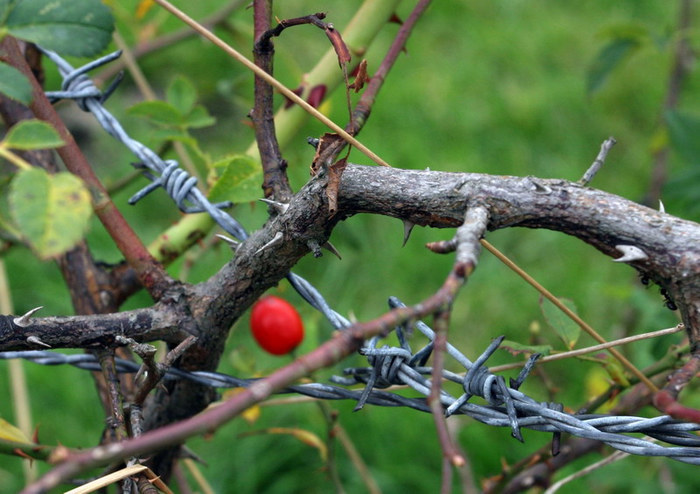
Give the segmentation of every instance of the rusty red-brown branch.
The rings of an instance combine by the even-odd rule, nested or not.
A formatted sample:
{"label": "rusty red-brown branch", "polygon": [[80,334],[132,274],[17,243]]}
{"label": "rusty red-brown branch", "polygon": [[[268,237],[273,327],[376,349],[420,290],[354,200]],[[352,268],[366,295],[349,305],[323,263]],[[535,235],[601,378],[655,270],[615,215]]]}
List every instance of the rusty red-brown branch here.
{"label": "rusty red-brown branch", "polygon": [[7,35],[1,44],[6,53],[8,62],[26,76],[32,84],[32,102],[30,107],[36,117],[49,123],[56,129],[66,145],[56,149],[67,169],[85,182],[91,194],[94,211],[127,261],[134,269],[140,281],[154,298],[158,299],[171,284],[171,280],[160,264],[150,255],[147,249],[116,207],[80,149],[53,107],[44,94],[43,90],[33,75],[15,39]]}
{"label": "rusty red-brown branch", "polygon": [[659,391],[654,395],[653,402],[654,406],[660,411],[677,419],[696,423],[700,423],[700,410],[681,405],[677,400],[679,395],[682,390],[700,371],[700,355],[697,351],[692,354],[686,364],[671,375],[667,384]]}

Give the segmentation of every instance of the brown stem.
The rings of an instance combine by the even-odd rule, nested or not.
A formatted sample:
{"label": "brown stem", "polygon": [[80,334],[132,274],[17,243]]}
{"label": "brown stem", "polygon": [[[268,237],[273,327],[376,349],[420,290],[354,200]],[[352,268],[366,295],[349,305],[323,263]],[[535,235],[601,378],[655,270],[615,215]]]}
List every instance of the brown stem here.
{"label": "brown stem", "polygon": [[[285,203],[289,202],[292,192],[286,172],[287,162],[283,159],[275,131],[273,103],[273,88],[269,83],[255,75],[255,106],[251,113],[251,118],[254,125],[256,140],[264,173],[263,188],[264,196]],[[274,46],[270,40],[270,25],[272,0],[254,0],[254,35],[256,41],[254,47],[254,63],[269,74],[273,75]]]}
{"label": "brown stem", "polygon": [[[444,367],[444,358],[447,347],[447,336],[450,312],[448,308],[436,312],[434,319],[435,338],[434,343],[431,390],[427,400],[434,420],[438,438],[440,443],[444,459],[451,465],[459,467],[465,464],[465,460],[452,441],[446,422],[443,406],[440,397],[441,393],[442,375]],[[443,489],[448,486],[443,485]]]}
{"label": "brown stem", "polygon": [[[420,0],[399,30],[384,58],[352,112],[350,120],[345,126],[345,130],[353,136],[358,135],[368,119],[375,100],[389,72],[393,67],[399,56],[405,49],[406,42],[416,24],[432,0]],[[345,140],[338,139],[331,145],[324,149],[316,161],[328,165],[333,162],[347,145]]]}
{"label": "brown stem", "polygon": [[686,407],[677,402],[678,397],[683,388],[700,372],[700,353],[695,351],[684,366],[674,372],[670,377],[668,382],[665,387],[654,395],[653,402],[655,407],[662,412],[680,420],[688,421],[696,423],[700,423],[700,410]]}
{"label": "brown stem", "polygon": [[372,107],[379,92],[389,72],[396,62],[400,54],[405,51],[406,43],[412,31],[416,24],[430,4],[432,0],[420,0],[408,17],[403,23],[379,67],[372,77],[367,87],[363,93],[352,114],[352,121],[349,125],[354,131],[353,135],[356,135],[364,125],[371,112]]}

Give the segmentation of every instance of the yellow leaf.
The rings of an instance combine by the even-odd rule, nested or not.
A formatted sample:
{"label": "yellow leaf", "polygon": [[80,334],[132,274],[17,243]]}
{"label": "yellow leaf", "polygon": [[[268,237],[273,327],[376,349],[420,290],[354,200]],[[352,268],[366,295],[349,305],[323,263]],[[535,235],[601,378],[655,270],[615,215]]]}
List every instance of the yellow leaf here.
{"label": "yellow leaf", "polygon": [[[242,412],[241,416],[250,424],[255,423],[259,418],[261,414],[261,410],[258,405],[254,405]],[[234,388],[224,392],[222,398],[225,400],[246,390],[243,388]]]}
{"label": "yellow leaf", "polygon": [[309,431],[303,429],[293,428],[273,427],[267,429],[240,434],[240,437],[243,437],[256,434],[281,434],[293,436],[298,440],[307,445],[317,449],[321,458],[321,460],[325,462],[327,458],[327,448],[325,442],[315,434]]}
{"label": "yellow leaf", "polygon": [[154,0],[141,0],[137,6],[135,16],[138,20],[142,19],[150,11],[154,4]]}
{"label": "yellow leaf", "polygon": [[0,439],[3,439],[15,442],[23,443],[28,444],[34,444],[21,430],[16,427],[5,420],[0,418]]}

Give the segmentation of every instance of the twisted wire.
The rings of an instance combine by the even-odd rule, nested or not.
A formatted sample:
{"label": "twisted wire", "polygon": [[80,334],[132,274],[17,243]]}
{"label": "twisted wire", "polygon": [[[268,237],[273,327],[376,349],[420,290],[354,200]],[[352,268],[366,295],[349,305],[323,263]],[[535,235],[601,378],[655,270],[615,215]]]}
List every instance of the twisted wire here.
{"label": "twisted wire", "polygon": [[[474,363],[451,344],[447,343],[447,354],[466,370],[463,376],[444,369],[443,379],[461,384],[464,392],[456,398],[443,388],[439,396],[447,415],[464,414],[488,425],[510,428],[513,436],[522,441],[521,428],[559,434],[563,432],[603,442],[617,449],[636,455],[669,457],[685,463],[700,464],[700,439],[694,432],[700,430],[700,425],[680,422],[666,415],[650,419],[635,417],[564,413],[562,405],[535,401],[518,390],[538,357],[533,356],[518,377],[507,385],[504,378],[490,373],[484,364],[500,345],[502,338],[496,338]],[[344,386],[365,384],[362,390],[351,390],[343,387],[318,383],[295,385],[284,389],[280,393],[296,393],[320,399],[348,399],[357,401],[356,410],[368,403],[380,406],[403,406],[430,413],[425,398],[430,392],[432,368],[424,366],[433,351],[435,332],[421,321],[412,325],[428,338],[429,343],[414,353],[411,349],[407,335],[409,327],[396,327],[400,347],[378,346],[379,338],[374,338],[366,342],[359,352],[367,357],[370,367],[344,369],[345,376],[333,376],[331,382]],[[118,79],[102,94],[85,74],[89,71],[119,57],[120,52],[116,52],[76,69],[54,52],[42,50],[58,67],[63,78],[62,91],[47,92],[47,96],[54,101],[62,98],[74,99],[83,110],[93,113],[102,127],[134,153],[149,171],[145,174],[152,182],[132,197],[129,202],[133,204],[158,187],[163,187],[183,212],[206,212],[228,233],[242,241],[249,237],[244,228],[223,209],[231,203],[211,204],[196,186],[196,179],[191,177],[172,160],[164,161],[143,144],[129,137],[117,120],[104,108],[103,103],[116,87]],[[0,352],[0,359],[23,358],[45,365],[69,364],[84,369],[99,370],[99,364],[92,355],[65,355],[43,351]],[[304,299],[323,314],[337,330],[351,325],[348,320],[330,308],[321,294],[308,281],[290,272],[286,278]],[[237,378],[214,372],[186,372],[176,368],[169,368],[164,379],[186,379],[211,387],[246,387],[256,380]],[[378,389],[394,385],[408,386],[424,396],[417,398],[410,398]],[[136,372],[140,365],[123,359],[116,359],[118,372]],[[631,433],[641,433],[676,446],[666,447],[648,440],[626,435]],[[391,308],[405,306],[399,299],[393,297],[388,301]],[[473,397],[482,397],[488,405],[481,405],[470,402]]]}
{"label": "twisted wire", "polygon": [[[145,167],[153,173],[144,173],[152,182],[130,198],[129,203],[134,204],[157,188],[163,187],[183,213],[207,212],[224,231],[241,241],[248,238],[248,233],[238,222],[223,209],[233,204],[229,202],[212,204],[200,190],[196,188],[197,180],[179,167],[176,160],[163,160],[152,150],[129,136],[118,121],[103,105],[108,96],[113,92],[120,79],[115,80],[103,94],[89,78],[86,73],[121,56],[121,51],[114,52],[76,69],[55,52],[40,48],[44,54],[56,64],[63,79],[60,91],[50,91],[45,93],[52,102],[61,99],[72,99],[85,111],[91,112],[106,132],[125,145],[141,161],[137,166]],[[349,326],[349,320],[332,310],[321,294],[309,282],[297,275],[290,273],[286,277],[298,293],[313,307],[320,311],[336,330]]]}
{"label": "twisted wire", "polygon": [[[537,402],[515,390],[508,388],[516,410],[518,427],[555,434],[563,432],[603,442],[619,450],[642,456],[664,456],[686,463],[700,465],[700,437],[693,433],[700,430],[700,425],[677,421],[668,416],[649,418],[595,414],[566,414],[557,406]],[[336,385],[317,383],[294,385],[281,390],[279,394],[296,393],[317,399],[361,401],[377,406],[406,407],[430,413],[425,397],[430,393],[431,367],[411,367],[405,364],[407,355],[400,349],[388,347],[363,352],[375,356],[403,358],[402,364],[381,364],[386,371],[382,376],[384,387],[395,384],[407,385],[424,396],[414,398],[376,389],[349,389]],[[85,354],[66,355],[49,351],[17,351],[13,352],[0,352],[0,359],[20,358],[44,365],[57,365],[68,364],[86,370],[100,370],[99,362],[93,355]],[[243,379],[215,372],[196,371],[188,372],[171,366],[163,377],[167,380],[185,379],[207,386],[219,388],[248,387],[258,379]],[[452,413],[466,415],[487,425],[512,428],[512,418],[505,407],[493,404],[483,405],[466,402]],[[334,376],[330,381],[345,386],[366,382],[373,367],[344,369],[346,377]],[[136,373],[140,366],[135,362],[117,358],[116,371],[124,373]],[[677,447],[666,447],[648,440],[624,435],[633,433],[646,435]],[[443,378],[450,381],[463,381],[467,378],[444,370]],[[446,405],[458,401],[443,389],[441,400]]]}
{"label": "twisted wire", "polygon": [[[121,56],[120,50],[76,69],[55,52],[41,48],[42,52],[56,64],[63,79],[61,92],[46,92],[47,97],[54,101],[61,99],[74,99],[80,108],[93,114],[104,130],[127,147],[140,161],[143,166],[161,176],[158,180],[153,175],[148,178],[156,180],[129,200],[132,204],[162,185],[184,212],[191,211],[206,212],[227,232],[242,241],[248,237],[247,233],[240,224],[221,208],[232,205],[228,203],[212,204],[200,190],[195,187],[196,179],[185,177],[186,172],[182,171],[176,173],[172,162],[166,163],[153,151],[138,141],[130,137],[115,117],[104,108],[103,103],[112,91],[102,94],[85,73]],[[191,203],[191,207],[183,206],[184,199]],[[168,180],[173,175],[175,180]],[[170,170],[164,175],[166,169]]]}

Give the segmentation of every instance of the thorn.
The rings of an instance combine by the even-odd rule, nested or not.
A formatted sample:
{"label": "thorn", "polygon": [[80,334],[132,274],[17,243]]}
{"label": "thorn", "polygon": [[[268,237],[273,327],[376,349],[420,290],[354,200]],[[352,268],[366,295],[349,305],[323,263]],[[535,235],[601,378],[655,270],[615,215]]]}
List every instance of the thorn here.
{"label": "thorn", "polygon": [[408,220],[403,220],[404,230],[404,234],[402,247],[405,246],[415,225],[416,224]]}
{"label": "thorn", "polygon": [[338,251],[333,244],[329,241],[326,242],[320,247],[324,248],[330,252],[334,255],[339,259],[342,260],[342,258]]}
{"label": "thorn", "polygon": [[663,203],[660,199],[659,202],[659,210],[661,213],[665,213],[665,208]]}
{"label": "thorn", "polygon": [[626,262],[639,261],[648,259],[648,256],[639,248],[635,246],[629,245],[616,245],[615,248],[619,251],[623,253],[623,256],[612,261],[616,262]]}
{"label": "thorn", "polygon": [[33,314],[43,308],[43,306],[39,306],[30,310],[26,313],[20,317],[13,318],[13,323],[18,326],[23,328],[29,326],[30,324],[29,320]]}
{"label": "thorn", "polygon": [[289,204],[276,201],[264,198],[261,198],[260,201],[265,203],[271,206],[276,210],[278,214],[284,214],[287,210],[289,208]]}
{"label": "thorn", "polygon": [[552,193],[552,189],[548,186],[547,185],[540,182],[540,181],[533,177],[527,177],[528,181],[529,180],[533,187],[535,192],[537,193],[544,194],[550,194]]}
{"label": "thorn", "polygon": [[215,236],[227,243],[231,249],[232,249],[235,253],[240,245],[240,242],[237,241],[225,235],[221,234],[216,234]]}
{"label": "thorn", "polygon": [[273,246],[283,241],[283,233],[278,231],[273,238],[273,239],[264,245],[254,253],[257,254],[261,252],[265,249]]}
{"label": "thorn", "polygon": [[26,338],[27,343],[33,344],[38,346],[42,346],[47,348],[51,348],[52,347],[48,344],[47,344],[40,340],[40,338],[36,336],[30,336]]}

